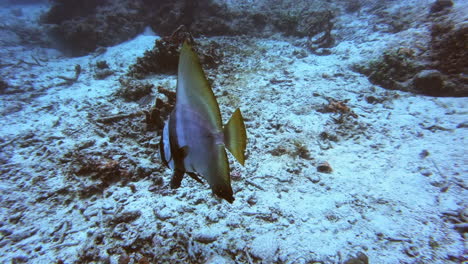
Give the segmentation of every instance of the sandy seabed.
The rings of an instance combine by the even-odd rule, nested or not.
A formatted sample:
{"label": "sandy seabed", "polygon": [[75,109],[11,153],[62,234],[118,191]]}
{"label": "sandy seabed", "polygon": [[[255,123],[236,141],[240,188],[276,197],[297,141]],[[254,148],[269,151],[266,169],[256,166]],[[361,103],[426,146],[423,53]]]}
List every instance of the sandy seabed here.
{"label": "sandy seabed", "polygon": [[[2,61],[18,62],[1,69],[5,80],[18,90],[0,95],[1,126],[0,131],[0,263],[116,263],[127,254],[135,264],[145,258],[157,263],[343,263],[352,256],[367,256],[370,263],[457,263],[466,257],[466,242],[460,229],[466,228],[467,210],[467,98],[438,98],[397,91],[390,91],[371,84],[366,77],[351,70],[353,64],[367,61],[387,49],[412,41],[425,41],[425,25],[393,34],[370,30],[364,16],[343,15],[338,23],[344,25],[333,33],[341,37],[329,56],[314,55],[295,45],[295,41],[277,36],[269,39],[238,37],[217,37],[196,39],[200,42],[215,41],[223,47],[224,59],[219,67],[206,70],[226,123],[231,113],[238,107],[243,111],[248,135],[247,160],[243,168],[230,155],[235,202],[231,205],[213,196],[207,184],[201,185],[187,177],[179,190],[170,190],[168,183],[172,172],[161,165],[157,148],[159,137],[155,132],[146,130],[143,110],[148,110],[151,105],[126,101],[116,95],[120,85],[118,80],[145,50],[151,49],[158,37],[144,34],[107,50],[103,53],[68,59],[52,49],[9,46],[1,51]],[[175,91],[176,75],[150,75],[145,81]],[[104,59],[115,73],[103,80],[94,78],[95,63]],[[67,85],[60,76],[74,76],[77,63],[83,69],[77,81]],[[100,179],[98,173],[109,167],[114,170],[111,179]],[[332,169],[331,173],[318,172],[317,167],[326,162]],[[329,110],[333,102],[345,107],[344,112]],[[96,166],[94,173],[82,171],[91,166]],[[120,116],[116,121],[107,122],[111,116]],[[153,96],[163,97],[154,89]]]}

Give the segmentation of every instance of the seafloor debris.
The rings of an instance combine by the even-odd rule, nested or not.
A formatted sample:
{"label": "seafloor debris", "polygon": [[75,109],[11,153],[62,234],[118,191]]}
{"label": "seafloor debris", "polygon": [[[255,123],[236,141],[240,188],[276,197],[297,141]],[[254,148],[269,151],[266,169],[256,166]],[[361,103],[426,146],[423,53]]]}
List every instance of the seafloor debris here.
{"label": "seafloor debris", "polygon": [[272,20],[274,25],[287,35],[302,37],[307,37],[307,42],[300,44],[302,47],[306,48],[313,53],[317,55],[327,55],[331,53],[328,48],[332,47],[335,42],[334,38],[331,33],[334,25],[334,12],[329,10],[323,11],[316,11],[293,13],[282,14],[281,12],[273,15],[284,19]]}
{"label": "seafloor debris", "polygon": [[310,16],[309,21],[309,25],[307,29],[307,37],[308,35],[307,47],[311,52],[317,55],[327,55],[331,53],[328,48],[332,47],[335,41],[331,33],[334,24],[333,22],[334,14],[330,11],[325,11],[318,13],[314,13]]}
{"label": "seafloor debris", "polygon": [[461,209],[454,211],[447,211],[443,213],[443,217],[445,221],[451,222],[453,224],[453,228],[458,231],[462,235],[468,233],[468,208],[461,208]]}
{"label": "seafloor debris", "polygon": [[49,32],[55,39],[65,43],[66,50],[73,56],[79,56],[93,51],[100,46],[110,46],[124,41],[135,36],[143,30],[148,11],[143,8],[142,1],[127,1],[123,0],[115,1],[107,1],[87,0],[78,2],[54,0],[49,11],[42,16],[41,21],[49,26]]}
{"label": "seafloor debris", "polygon": [[363,6],[363,2],[360,0],[347,0],[349,1],[344,1],[345,9],[346,12],[349,13],[359,12]]}
{"label": "seafloor debris", "polygon": [[59,86],[68,85],[66,86],[71,85],[77,81],[81,73],[82,69],[80,65],[78,64],[76,64],[74,69],[75,71],[75,75],[74,77],[58,76],[56,77],[63,80],[65,81],[58,84],[57,85]]}
{"label": "seafloor debris", "polygon": [[287,154],[293,158],[297,158],[298,157],[302,159],[311,160],[313,159],[309,150],[306,143],[302,140],[297,139],[293,139],[293,140],[288,139],[284,141],[287,144],[281,144],[274,148],[269,151],[270,154],[274,156],[280,156],[285,155]]}
{"label": "seafloor debris", "polygon": [[95,66],[96,66],[94,71],[95,71],[94,77],[97,79],[101,80],[106,78],[114,73],[114,71],[110,69],[110,68],[106,61],[98,61]]}
{"label": "seafloor debris", "polygon": [[2,79],[0,79],[0,94],[4,92],[9,86],[7,82]]}
{"label": "seafloor debris", "polygon": [[[140,79],[151,73],[164,73],[175,74],[177,69],[179,54],[179,49],[184,40],[190,40],[191,43],[196,44],[190,32],[186,28],[185,26],[180,26],[170,35],[162,38],[155,41],[155,45],[152,50],[146,51],[143,56],[138,58],[136,63],[130,66],[127,75]],[[212,67],[218,65],[221,58],[219,51],[218,53],[219,46],[214,42],[203,44],[199,44],[195,46],[201,62],[203,66]]]}
{"label": "seafloor debris", "polygon": [[80,189],[78,192],[81,198],[85,198],[93,196],[93,195],[102,193],[110,184],[123,180],[129,180],[132,175],[129,171],[121,167],[120,163],[118,161],[110,159],[103,159],[95,158],[85,155],[78,154],[74,156],[73,162],[70,168],[70,174],[78,176],[85,176],[90,179],[95,180],[99,180],[99,183],[85,184],[80,184]]}
{"label": "seafloor debris", "polygon": [[135,101],[141,99],[141,98],[150,94],[154,85],[148,82],[134,79],[130,77],[124,76],[123,76],[118,79],[121,85],[121,86],[117,93],[117,95],[122,96],[125,100],[130,101]]}
{"label": "seafloor debris", "polygon": [[326,161],[322,161],[324,162],[319,163],[317,167],[317,171],[323,173],[331,173],[333,170],[329,163]]}
{"label": "seafloor debris", "polygon": [[145,52],[143,57],[139,57],[136,63],[129,67],[129,71],[127,75],[140,79],[150,73],[168,73],[172,74],[176,73],[179,55],[179,48],[185,39],[190,39],[193,43],[193,39],[191,35],[184,26],[181,26],[169,36],[164,37],[155,41],[155,45],[152,50],[149,50]]}
{"label": "seafloor debris", "polygon": [[432,13],[436,13],[441,11],[446,10],[454,5],[452,0],[436,0],[432,5],[430,9],[431,14]]}
{"label": "seafloor debris", "polygon": [[404,49],[386,50],[381,57],[375,60],[370,61],[368,64],[358,65],[354,65],[353,69],[368,76],[370,82],[388,89],[395,90],[406,90],[405,82],[409,80],[422,67],[417,64],[412,55],[412,52],[408,52],[406,48]]}
{"label": "seafloor debris", "polygon": [[86,175],[92,175],[91,178],[99,178],[106,182],[112,182],[116,177],[120,177],[129,178],[129,172],[121,167],[118,161],[114,160],[97,160],[83,156],[81,160],[78,160],[81,165],[73,170],[73,173],[79,176]]}
{"label": "seafloor debris", "polygon": [[468,96],[468,79],[466,76],[466,69],[468,69],[468,50],[467,46],[468,40],[468,24],[461,24],[457,26],[453,25],[449,20],[448,22],[435,22],[431,29],[431,58],[434,68],[438,70],[445,75],[444,79],[446,79],[443,89],[440,94],[440,96]]}
{"label": "seafloor debris", "polygon": [[142,115],[141,112],[137,112],[133,113],[130,113],[113,115],[104,117],[95,120],[98,122],[104,124],[110,124],[121,121],[121,120],[125,119],[132,118]]}
{"label": "seafloor debris", "polygon": [[369,262],[368,256],[364,253],[362,252],[358,252],[355,257],[351,257],[343,262],[343,264],[368,264]]}
{"label": "seafloor debris", "polygon": [[368,76],[370,82],[388,89],[407,91],[433,96],[468,96],[468,80],[466,77],[466,70],[468,67],[468,49],[465,47],[468,42],[468,27],[465,23],[457,26],[443,16],[438,17],[434,17],[434,23],[431,28],[431,43],[428,52],[417,53],[413,47],[401,47],[384,51],[382,56],[365,64],[358,65],[354,65],[353,69]]}
{"label": "seafloor debris", "polygon": [[339,9],[330,3],[310,2],[305,1],[291,9],[289,1],[281,1],[271,5],[255,5],[251,8],[247,8],[243,5],[228,5],[223,1],[201,0],[197,1],[177,0],[162,0],[158,1],[138,0],[125,0],[107,1],[87,0],[79,4],[72,2],[53,0],[50,8],[42,17],[41,21],[47,25],[49,34],[63,43],[62,47],[72,55],[77,56],[92,52],[98,48],[114,45],[134,37],[143,31],[147,24],[157,34],[163,36],[169,34],[179,25],[183,25],[196,36],[231,36],[236,35],[259,36],[270,36],[275,33],[280,33],[291,36],[304,37],[310,37],[306,44],[311,51],[318,54],[327,54],[331,51],[326,49],[333,45],[334,39],[331,34],[333,23],[334,12]]}
{"label": "seafloor debris", "polygon": [[317,110],[318,112],[327,113],[335,113],[346,114],[352,117],[357,118],[358,116],[345,104],[350,100],[347,100],[341,101],[330,98],[325,98],[328,100],[328,104],[323,106],[323,108]]}
{"label": "seafloor debris", "polygon": [[319,134],[319,138],[317,142],[322,150],[324,150],[332,148],[332,142],[337,142],[342,139],[350,139],[359,140],[365,133],[369,125],[363,122],[358,119],[359,116],[347,105],[348,100],[341,101],[325,97],[328,102],[329,103],[316,111],[326,113],[334,113],[326,123],[326,130]]}
{"label": "seafloor debris", "polygon": [[413,81],[414,86],[417,90],[429,95],[435,95],[447,93],[443,90],[448,88],[445,83],[444,76],[437,70],[422,70],[414,76]]}
{"label": "seafloor debris", "polygon": [[154,105],[148,111],[144,111],[146,118],[147,130],[151,131],[155,130],[158,131],[162,131],[164,124],[164,120],[168,120],[167,119],[173,108],[175,103],[175,93],[167,90],[160,86],[158,88],[158,92],[165,95],[167,99],[165,101],[159,98],[157,98]]}

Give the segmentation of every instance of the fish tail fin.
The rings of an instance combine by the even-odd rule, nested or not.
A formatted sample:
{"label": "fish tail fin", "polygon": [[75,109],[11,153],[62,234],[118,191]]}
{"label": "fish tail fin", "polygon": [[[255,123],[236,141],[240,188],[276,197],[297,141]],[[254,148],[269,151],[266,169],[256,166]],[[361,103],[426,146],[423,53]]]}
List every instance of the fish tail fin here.
{"label": "fish tail fin", "polygon": [[246,131],[242,115],[239,107],[233,114],[230,119],[228,123],[224,127],[224,141],[226,147],[230,151],[240,164],[244,165],[245,159],[245,152],[247,141]]}

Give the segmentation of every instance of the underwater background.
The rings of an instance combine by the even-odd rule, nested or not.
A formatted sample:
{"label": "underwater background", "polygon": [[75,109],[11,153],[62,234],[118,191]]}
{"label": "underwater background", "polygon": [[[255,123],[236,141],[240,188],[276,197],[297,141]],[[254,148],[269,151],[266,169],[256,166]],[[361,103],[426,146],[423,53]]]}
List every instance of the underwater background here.
{"label": "underwater background", "polygon": [[[64,1],[0,0],[0,263],[110,263],[114,264],[177,263],[344,263],[465,263],[468,259],[467,242],[468,222],[467,159],[468,98],[468,2],[461,0],[405,0],[382,1],[360,0],[198,0],[100,0]],[[186,175],[179,189],[170,189],[172,171],[162,164],[159,152],[161,130],[175,104],[179,50],[185,39],[191,39],[220,108],[224,124],[237,108],[241,109],[247,133],[246,162],[241,167],[229,153],[231,183],[235,200],[232,205],[213,195],[207,183],[201,184]]]}

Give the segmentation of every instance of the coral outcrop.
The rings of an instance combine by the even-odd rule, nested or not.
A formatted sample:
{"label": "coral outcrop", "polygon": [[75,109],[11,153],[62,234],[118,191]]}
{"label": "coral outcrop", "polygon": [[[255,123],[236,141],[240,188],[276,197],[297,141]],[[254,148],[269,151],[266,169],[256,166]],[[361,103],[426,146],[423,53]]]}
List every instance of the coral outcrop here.
{"label": "coral outcrop", "polygon": [[436,13],[447,9],[453,6],[453,1],[451,0],[436,0],[431,7],[430,12],[432,13]]}
{"label": "coral outcrop", "polygon": [[179,48],[185,40],[188,40],[194,44],[196,44],[194,47],[199,55],[200,60],[203,65],[209,67],[214,67],[219,64],[221,57],[220,53],[217,51],[219,47],[215,42],[203,43],[195,43],[191,33],[187,30],[185,26],[181,26],[171,34],[155,41],[153,49],[146,51],[143,57],[139,57],[136,63],[130,66],[127,75],[138,79],[142,79],[148,74],[159,74],[163,73],[170,74],[175,74],[177,69],[179,54]]}
{"label": "coral outcrop", "polygon": [[171,34],[178,26],[183,25],[195,36],[223,36],[238,35],[261,36],[266,37],[276,33],[280,33],[288,36],[305,37],[309,38],[307,45],[311,51],[319,53],[328,53],[320,49],[332,47],[334,40],[331,33],[333,27],[334,9],[331,5],[317,2],[295,6],[287,1],[281,4],[269,5],[267,0],[263,5],[259,4],[248,8],[239,4],[230,6],[224,2],[216,0],[203,0],[199,1],[183,0],[170,1],[166,0],[155,2],[147,0],[141,0],[131,1],[127,0],[107,1],[88,0],[79,2],[54,0],[52,6],[48,12],[43,15],[42,22],[50,25],[49,30],[52,36],[63,44],[71,55],[76,56],[89,53],[102,46],[111,46],[129,39],[142,32],[145,26],[149,25],[153,31],[160,35],[165,36]]}
{"label": "coral outcrop", "polygon": [[9,87],[8,83],[1,79],[0,80],[0,94],[1,94]]}
{"label": "coral outcrop", "polygon": [[135,79],[124,76],[122,76],[119,80],[121,87],[117,93],[119,95],[128,101],[136,101],[150,94],[154,85],[150,83],[143,81],[135,80]]}
{"label": "coral outcrop", "polygon": [[468,71],[468,24],[463,24],[456,26],[444,23],[445,24],[434,24],[431,31],[431,57],[434,68],[438,70],[448,78],[447,88],[453,95],[464,96],[468,96],[468,79],[467,75]]}
{"label": "coral outcrop", "polygon": [[73,1],[63,1],[55,0],[54,4],[51,8],[41,19],[43,23],[51,25],[49,30],[53,38],[64,44],[64,50],[73,56],[77,56],[89,53],[101,46],[111,46],[127,40],[143,31],[146,24],[145,20],[147,13],[143,7],[141,1],[127,1],[123,0],[113,1],[103,1],[89,0],[77,2]]}
{"label": "coral outcrop", "polygon": [[431,8],[431,13],[429,17],[433,22],[430,31],[430,43],[425,53],[416,55],[415,48],[407,46],[385,51],[382,56],[364,65],[358,65],[353,69],[368,76],[370,82],[388,89],[408,91],[433,96],[468,96],[468,79],[467,75],[468,69],[468,25],[464,23],[455,24],[450,18],[439,13],[447,12],[451,5],[446,3],[443,9],[438,8],[434,11],[435,5],[437,8],[437,3],[442,1],[437,1]]}

